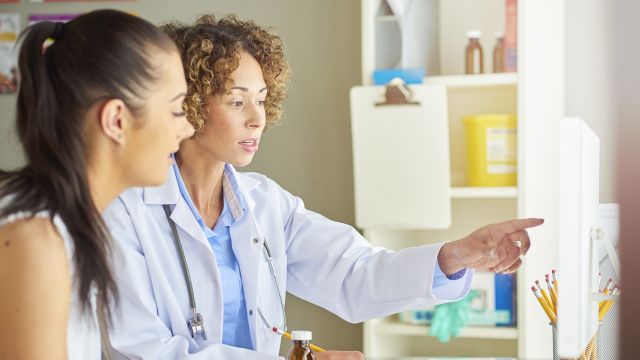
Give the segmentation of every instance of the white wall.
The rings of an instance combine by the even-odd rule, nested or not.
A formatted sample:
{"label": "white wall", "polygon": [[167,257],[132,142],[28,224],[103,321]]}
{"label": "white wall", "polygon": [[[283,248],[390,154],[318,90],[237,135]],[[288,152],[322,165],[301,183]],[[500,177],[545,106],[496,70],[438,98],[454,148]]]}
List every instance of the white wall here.
{"label": "white wall", "polygon": [[[262,0],[180,0],[139,0],[130,2],[68,3],[32,4],[22,0],[22,4],[0,5],[0,12],[21,12],[25,24],[27,14],[35,12],[53,13],[80,12],[106,6],[133,12],[155,23],[175,19],[191,22],[198,14],[211,13],[218,15],[236,13],[241,18],[255,20],[258,24],[272,26],[283,38],[287,55],[294,72],[282,126],[271,128],[263,138],[260,151],[249,170],[263,172],[277,181],[286,189],[304,199],[307,207],[339,221],[353,224],[353,187],[348,89],[360,82],[360,2],[355,0],[278,0],[266,2]],[[314,341],[325,348],[348,349],[361,349],[362,337],[361,325],[347,324],[326,311],[289,296],[287,300],[287,314],[290,329],[308,329],[314,331]],[[22,164],[12,128],[14,118],[15,96],[0,96],[0,168],[7,169]],[[290,344],[286,340],[284,348],[288,349]]]}
{"label": "white wall", "polygon": [[581,116],[601,139],[600,190],[600,202],[618,202],[616,187],[616,126],[614,114],[615,97],[612,78],[614,62],[611,23],[611,3],[607,0],[566,0],[566,115]]}

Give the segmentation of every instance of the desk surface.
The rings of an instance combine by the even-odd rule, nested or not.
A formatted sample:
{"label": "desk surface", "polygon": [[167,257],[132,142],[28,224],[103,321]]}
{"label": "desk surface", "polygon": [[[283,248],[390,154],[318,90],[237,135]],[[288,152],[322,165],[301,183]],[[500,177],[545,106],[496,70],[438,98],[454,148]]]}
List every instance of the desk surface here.
{"label": "desk surface", "polygon": [[[366,360],[518,360],[517,358],[501,357],[502,358],[471,357],[367,357]],[[550,360],[548,359],[519,359],[522,360]]]}
{"label": "desk surface", "polygon": [[550,358],[525,358],[495,357],[490,358],[484,357],[366,357],[366,360],[553,360]]}

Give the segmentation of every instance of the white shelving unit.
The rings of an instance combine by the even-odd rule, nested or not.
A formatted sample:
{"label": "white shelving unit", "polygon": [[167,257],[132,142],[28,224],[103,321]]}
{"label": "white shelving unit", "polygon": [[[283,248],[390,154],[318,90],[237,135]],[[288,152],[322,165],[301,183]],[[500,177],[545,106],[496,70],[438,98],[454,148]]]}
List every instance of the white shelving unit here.
{"label": "white shelving unit", "polygon": [[487,198],[485,199],[498,198],[504,198],[517,199],[517,187],[452,187],[451,190],[451,198],[466,199],[464,198],[472,199],[477,198],[475,199]]}
{"label": "white shelving unit", "polygon": [[[467,31],[473,28],[484,30],[481,40],[485,56],[485,71],[490,70],[494,31],[503,31],[505,0],[413,0],[437,5],[437,17],[430,13],[428,20],[436,26],[439,49],[437,72],[428,71],[423,83],[443,85],[447,90],[450,145],[451,196],[452,226],[448,229],[422,229],[364,228],[365,237],[374,244],[394,249],[458,239],[487,224],[517,217],[545,217],[546,225],[530,232],[534,244],[518,274],[517,327],[470,327],[463,330],[459,337],[444,345],[428,335],[429,327],[402,323],[394,316],[364,322],[364,354],[369,357],[434,356],[461,356],[549,358],[551,354],[551,332],[535,300],[527,290],[531,283],[557,264],[557,236],[556,232],[557,206],[557,124],[564,114],[564,0],[518,0],[518,73],[462,75]],[[466,187],[466,152],[462,120],[463,116],[481,113],[514,113],[518,115],[518,187]],[[387,62],[397,59],[402,48],[395,40],[401,32],[394,27],[399,18],[380,7],[382,0],[362,0],[362,83],[370,86],[372,72],[380,58]],[[379,47],[388,43],[390,56]]]}
{"label": "white shelving unit", "polygon": [[497,73],[493,74],[463,75],[435,76],[424,77],[424,84],[438,84],[446,86],[449,88],[480,87],[507,86],[517,86],[517,73]]}
{"label": "white shelving unit", "polygon": [[[394,335],[427,337],[429,330],[429,326],[423,325],[417,325],[377,319],[371,322],[373,328],[381,334]],[[462,329],[459,338],[490,339],[516,340],[518,335],[516,327],[467,327]]]}

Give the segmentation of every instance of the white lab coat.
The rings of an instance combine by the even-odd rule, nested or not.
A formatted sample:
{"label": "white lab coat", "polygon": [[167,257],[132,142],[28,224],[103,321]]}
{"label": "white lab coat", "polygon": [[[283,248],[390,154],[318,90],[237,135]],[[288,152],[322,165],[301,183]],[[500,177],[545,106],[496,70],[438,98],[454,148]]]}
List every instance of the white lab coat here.
{"label": "white lab coat", "polygon": [[[281,289],[320,306],[351,322],[359,322],[408,309],[424,307],[461,298],[468,292],[472,276],[469,270],[462,280],[432,291],[433,276],[438,252],[442,244],[410,248],[395,252],[372,246],[351,226],[335,222],[305,208],[301,199],[292,195],[263,175],[252,173],[237,173],[232,169],[247,209],[230,228],[233,249],[240,267],[254,352],[221,344],[223,307],[220,276],[213,251],[187,204],[181,196],[172,169],[166,183],[159,187],[135,188],[122,193],[103,214],[114,239],[114,273],[120,292],[120,301],[114,328],[110,333],[114,358],[152,359],[277,358],[281,338],[268,330],[257,314],[256,307],[260,308],[270,324],[281,325],[282,314],[273,279],[263,252],[263,242],[266,238],[272,253],[274,267]],[[187,325],[191,315],[187,288],[169,225],[162,204],[169,204],[173,209],[171,216],[180,235],[188,263],[198,309],[205,319],[209,340],[191,338]],[[307,330],[314,330],[314,324],[307,324]]]}

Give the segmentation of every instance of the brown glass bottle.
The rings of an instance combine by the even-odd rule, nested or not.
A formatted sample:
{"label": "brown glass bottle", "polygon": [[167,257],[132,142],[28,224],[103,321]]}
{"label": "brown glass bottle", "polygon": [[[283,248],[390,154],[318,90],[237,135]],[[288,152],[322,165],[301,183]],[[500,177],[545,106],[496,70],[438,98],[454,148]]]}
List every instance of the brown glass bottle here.
{"label": "brown glass bottle", "polygon": [[504,40],[504,35],[501,33],[496,33],[496,42],[493,51],[493,72],[498,73],[505,72],[505,63]]}
{"label": "brown glass bottle", "polygon": [[291,331],[293,345],[288,354],[287,359],[290,360],[316,360],[315,354],[310,347],[310,343],[312,336],[312,332],[308,331]]}
{"label": "brown glass bottle", "polygon": [[481,31],[473,30],[468,32],[468,36],[469,40],[468,44],[465,50],[465,74],[480,74],[484,72],[483,55],[483,50],[480,44],[479,39],[481,35]]}

